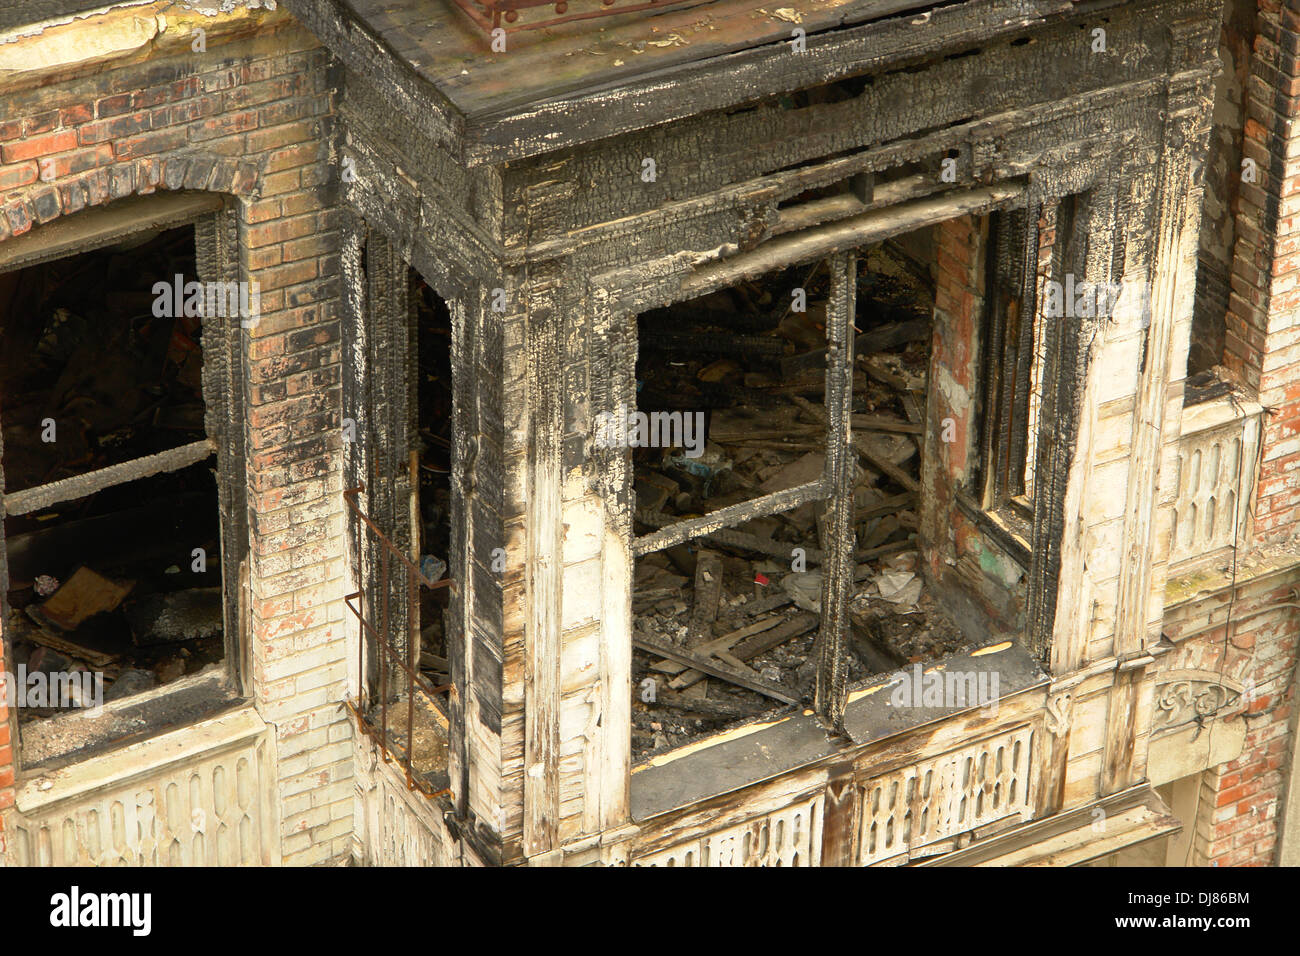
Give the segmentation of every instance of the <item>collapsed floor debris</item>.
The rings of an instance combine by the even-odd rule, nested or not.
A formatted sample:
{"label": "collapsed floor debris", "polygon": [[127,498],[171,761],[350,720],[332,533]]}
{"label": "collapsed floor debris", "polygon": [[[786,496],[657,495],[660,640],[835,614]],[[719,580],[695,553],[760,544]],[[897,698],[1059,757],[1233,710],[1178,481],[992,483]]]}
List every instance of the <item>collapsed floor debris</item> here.
{"label": "collapsed floor debris", "polygon": [[[192,226],[146,234],[110,247],[0,275],[0,399],[3,411],[4,485],[10,499],[4,525],[7,581],[4,607],[14,666],[49,675],[87,670],[104,673],[105,701],[117,700],[196,672],[224,657],[220,546],[215,476],[207,456],[184,467],[145,476],[42,507],[20,510],[21,492],[178,449],[205,440],[200,318],[156,315],[153,283],[196,274]],[[30,722],[57,713],[68,701],[59,708],[23,707],[19,719]]]}
{"label": "collapsed floor debris", "polygon": [[[818,479],[824,470],[826,270],[819,264],[776,274],[640,317],[639,411],[677,410],[702,416],[704,439],[694,447],[634,448],[638,534]],[[819,505],[807,504],[787,513],[759,518],[638,559],[634,586],[633,753],[642,757],[785,707],[810,702],[815,681],[814,645],[821,611],[823,535]],[[915,547],[921,435],[933,292],[929,271],[904,247],[890,243],[864,253],[859,265],[852,426],[859,461],[854,501],[858,589],[851,603],[850,683],[965,647],[963,633],[925,590]],[[920,234],[908,248],[925,250],[928,234]],[[807,310],[792,309],[801,288]]]}

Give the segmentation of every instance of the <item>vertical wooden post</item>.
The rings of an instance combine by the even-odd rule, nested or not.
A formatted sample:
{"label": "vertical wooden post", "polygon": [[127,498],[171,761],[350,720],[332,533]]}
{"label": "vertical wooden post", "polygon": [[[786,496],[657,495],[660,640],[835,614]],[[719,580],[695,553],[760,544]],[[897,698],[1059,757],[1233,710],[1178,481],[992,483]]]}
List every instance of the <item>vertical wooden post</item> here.
{"label": "vertical wooden post", "polygon": [[525,665],[525,724],[523,794],[523,850],[530,857],[558,850],[559,798],[559,754],[562,544],[561,531],[563,397],[560,393],[563,318],[554,302],[560,279],[559,268],[553,265],[539,268],[528,293],[527,392],[529,399],[529,433],[532,444],[528,470],[529,502],[526,578],[527,614]]}
{"label": "vertical wooden post", "polygon": [[827,415],[826,456],[824,480],[829,497],[826,515],[826,554],[823,569],[822,618],[817,643],[816,712],[826,728],[842,733],[847,684],[844,638],[848,627],[848,600],[853,581],[855,544],[852,526],[854,465],[851,438],[852,364],[856,285],[856,254],[839,253],[831,259],[831,290],[827,313],[828,352],[825,393]]}
{"label": "vertical wooden post", "polygon": [[826,785],[823,812],[821,865],[825,867],[853,867],[856,862],[856,851],[859,835],[861,792],[855,780],[851,763],[838,774],[834,772]]}

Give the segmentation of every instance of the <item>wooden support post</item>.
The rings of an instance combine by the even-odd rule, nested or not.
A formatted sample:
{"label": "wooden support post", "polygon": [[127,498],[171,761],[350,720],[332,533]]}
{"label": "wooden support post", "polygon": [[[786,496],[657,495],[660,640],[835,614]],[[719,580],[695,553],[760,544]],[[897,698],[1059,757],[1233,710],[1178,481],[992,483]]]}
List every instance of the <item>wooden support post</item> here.
{"label": "wooden support post", "polygon": [[527,642],[525,669],[525,727],[523,793],[523,851],[529,857],[559,848],[560,681],[562,572],[559,556],[562,552],[561,529],[563,402],[557,370],[561,366],[563,317],[555,303],[560,283],[557,269],[551,267],[533,279],[528,301],[529,327],[527,346],[531,446],[528,482],[531,511],[528,517]]}
{"label": "wooden support post", "polygon": [[861,788],[856,784],[851,763],[838,775],[833,775],[826,785],[823,816],[821,865],[825,867],[851,867],[855,865],[861,813]]}
{"label": "wooden support post", "polygon": [[848,626],[848,599],[853,583],[855,545],[852,527],[854,465],[851,448],[852,363],[856,281],[856,255],[844,252],[831,258],[831,291],[827,317],[828,357],[826,380],[826,461],[824,481],[830,495],[825,522],[827,545],[823,563],[822,621],[817,640],[816,712],[827,728],[842,734],[846,701],[847,673],[844,642]]}

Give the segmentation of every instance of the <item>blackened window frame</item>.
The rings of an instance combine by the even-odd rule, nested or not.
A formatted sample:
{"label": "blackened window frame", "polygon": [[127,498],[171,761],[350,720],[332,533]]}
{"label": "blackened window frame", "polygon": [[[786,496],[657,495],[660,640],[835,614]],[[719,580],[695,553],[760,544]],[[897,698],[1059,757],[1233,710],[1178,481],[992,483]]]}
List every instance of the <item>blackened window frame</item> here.
{"label": "blackened window frame", "polygon": [[[1069,418],[1081,387],[1083,342],[1077,322],[1041,325],[1046,353],[1042,369],[1044,392],[1035,461],[1028,462],[1026,443],[1020,445],[1021,460],[1034,468],[1040,488],[1032,504],[1006,496],[1000,508],[984,509],[982,496],[989,471],[982,453],[968,486],[956,490],[955,503],[1024,567],[1030,597],[1023,637],[1025,647],[1042,662],[1050,653],[1061,552],[1060,523],[1078,423],[1073,417],[1060,431],[1067,441],[1045,442],[1042,437],[1061,409]],[[987,257],[988,276],[1000,283],[1013,276],[1028,315],[1036,317],[1039,245],[1037,230],[1042,211],[1049,203],[1058,209],[1055,239],[1047,276],[1058,280],[1069,262],[1082,261],[1093,223],[1093,206],[1100,200],[1095,183],[1054,197],[1022,190],[1007,198],[984,202],[977,208],[956,210],[890,230],[882,239],[973,212],[1005,219],[1007,260],[999,271],[995,255]],[[726,259],[696,269],[683,282],[680,292],[631,305],[633,296],[607,293],[629,324],[634,342],[637,315],[719,290],[729,283],[723,277],[738,267]],[[639,537],[629,531],[632,558],[727,525],[726,516],[744,508],[740,522],[760,515],[752,507],[758,499],[695,519],[679,522]],[[831,667],[819,666],[816,705],[819,718],[830,729],[842,725],[848,682]],[[828,421],[826,473],[816,482],[767,497],[774,513],[807,501],[832,501],[822,490],[837,483],[832,473],[832,427]],[[843,636],[828,625],[828,612],[848,600],[847,583],[842,597],[823,595],[823,619],[817,645],[819,664],[830,664],[825,655],[837,654],[843,671]],[[982,355],[977,390],[979,437],[989,425],[986,357]],[[843,244],[831,257],[843,256],[855,263],[858,250],[875,242],[875,238]],[[804,254],[782,259],[777,265],[753,271],[753,275],[810,262],[819,256]],[[1033,323],[1022,321],[1012,342],[1017,351],[1032,343]],[[855,299],[850,297],[845,355],[853,355],[852,324]],[[1009,392],[1016,402],[1024,403],[1029,382],[1022,378],[1020,387]],[[830,405],[833,350],[828,350],[828,413]],[[841,446],[852,446],[847,416]],[[1010,531],[1006,513],[1015,515],[1015,532]],[[881,207],[888,211],[900,210],[904,202]],[[850,400],[852,364],[846,365]],[[852,578],[852,554],[848,555],[849,582]],[[828,338],[833,332],[828,306]],[[986,284],[991,293],[999,286]]]}
{"label": "blackened window frame", "polygon": [[[419,328],[409,276],[414,271],[440,298],[442,294],[414,250],[401,248],[381,230],[352,213],[346,220],[343,262],[345,301],[354,343],[344,350],[344,486],[357,490],[356,505],[388,538],[390,547],[409,556],[414,538],[410,454],[418,429]],[[409,683],[399,671],[391,681],[380,675],[378,638],[368,630],[381,619],[385,589],[389,611],[388,659],[409,655],[409,634],[419,630],[419,602],[407,573],[395,560],[385,588],[382,555],[386,545],[350,513],[347,532],[348,558],[358,594],[348,602],[354,616],[359,616],[354,716],[386,751],[395,754],[408,771],[408,786],[437,797],[450,781],[438,774],[427,780],[410,777],[406,754],[393,752],[387,724],[400,732],[407,722],[407,708],[402,706],[396,720],[374,717],[383,707],[382,690]],[[464,686],[461,658],[465,589],[457,586],[462,579],[465,509],[454,477],[466,451],[455,442],[463,379],[452,365],[453,412],[451,530],[446,576],[439,583],[416,579],[415,591],[432,584],[450,586],[451,596],[444,614],[452,683],[436,689],[426,680],[416,682],[415,689],[429,700],[445,722],[449,747],[464,750],[464,735],[457,725],[455,708],[439,696],[450,687]],[[457,290],[443,299],[451,314],[453,334],[458,322]],[[467,772],[467,760],[460,758],[462,773]]]}
{"label": "blackened window frame", "polygon": [[[52,769],[147,739],[226,708],[249,696],[251,667],[247,607],[249,534],[246,460],[247,446],[245,330],[239,316],[204,316],[201,381],[204,404],[204,431],[213,450],[199,461],[216,457],[218,522],[221,552],[224,655],[220,666],[106,705],[98,718],[77,711],[41,722],[48,727],[75,720],[80,731],[73,743],[59,743],[58,735],[47,735],[43,744],[24,737],[14,707],[9,717],[16,772]],[[0,249],[0,271],[9,272],[94,251],[159,228],[193,227],[198,282],[246,282],[239,259],[240,228],[237,203],[225,194],[180,192],[124,199],[62,218],[7,242],[22,244]],[[0,615],[8,616],[8,570],[4,532],[0,526]],[[3,444],[0,440],[0,511],[3,515]],[[12,660],[11,637],[4,635],[5,661]],[[120,728],[133,720],[138,728],[124,736]]]}

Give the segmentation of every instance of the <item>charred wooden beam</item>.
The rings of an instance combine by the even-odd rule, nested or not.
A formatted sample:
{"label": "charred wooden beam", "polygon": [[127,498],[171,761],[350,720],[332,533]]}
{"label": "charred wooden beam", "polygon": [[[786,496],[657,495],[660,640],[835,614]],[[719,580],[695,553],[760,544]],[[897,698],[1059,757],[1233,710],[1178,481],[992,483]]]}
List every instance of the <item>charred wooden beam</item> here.
{"label": "charred wooden beam", "polygon": [[683,663],[694,669],[787,704],[796,705],[799,701],[790,695],[786,688],[760,678],[752,677],[718,661],[677,647],[641,632],[633,634],[633,645],[658,656]]}
{"label": "charred wooden beam", "polygon": [[867,431],[878,431],[917,435],[923,434],[923,426],[910,422],[901,422],[880,416],[861,414],[855,414],[851,416],[852,425],[856,429]]}
{"label": "charred wooden beam", "polygon": [[[818,480],[726,507],[699,518],[681,521],[635,539],[632,552],[638,556],[658,551],[723,528],[733,527],[759,517],[790,510],[825,497],[824,480]],[[651,516],[638,513],[638,518]]]}
{"label": "charred wooden beam", "polygon": [[813,228],[762,243],[752,251],[701,267],[683,282],[681,293],[689,296],[701,294],[795,264],[811,261],[902,233],[967,214],[986,211],[1014,200],[1024,193],[1024,185],[1012,183],[955,192],[865,213],[831,225]]}
{"label": "charred wooden beam", "polygon": [[772,360],[781,358],[785,354],[787,343],[783,339],[769,337],[716,332],[685,332],[676,330],[644,329],[641,335],[642,348],[685,353],[697,356],[703,354]]}
{"label": "charred wooden beam", "polygon": [[[775,627],[751,635],[739,643],[726,649],[727,655],[737,661],[744,662],[783,644],[812,630],[817,625],[817,617],[809,612],[785,619]],[[669,686],[676,690],[683,690],[707,676],[699,671],[687,669],[671,681]]]}
{"label": "charred wooden beam", "polygon": [[713,551],[705,549],[698,552],[694,585],[694,602],[687,640],[688,646],[695,647],[702,643],[711,632],[711,625],[717,616],[722,590],[723,567],[721,555]]}
{"label": "charred wooden beam", "polygon": [[[860,438],[851,436],[851,440],[858,453],[874,468],[892,479],[910,492],[917,493],[921,489],[918,480],[908,473],[882,456],[878,455],[868,444]],[[825,410],[798,396],[792,396],[791,400],[806,412],[824,423],[827,419]]]}
{"label": "charred wooden beam", "polygon": [[[742,639],[770,629],[781,623],[780,616],[773,616],[738,629],[693,648],[697,653],[712,654],[720,650],[729,650]],[[684,665],[669,661],[661,661],[651,667],[652,670],[672,675],[677,675],[688,669]]]}
{"label": "charred wooden beam", "polygon": [[669,692],[660,692],[655,700],[655,704],[702,717],[745,718],[754,716],[762,711],[762,707],[748,704],[710,698],[692,697],[684,697],[678,694]]}
{"label": "charred wooden beam", "polygon": [[[889,324],[856,334],[854,352],[855,356],[862,356],[925,339],[930,335],[931,321],[927,318]],[[824,368],[827,353],[827,349],[816,349],[783,359],[781,363],[781,375],[787,379],[804,370],[812,368]]]}
{"label": "charred wooden beam", "polygon": [[175,472],[208,458],[216,451],[216,443],[206,438],[186,445],[43,485],[4,495],[3,501],[4,514],[11,516],[26,514],[66,501],[78,499],[117,485],[165,472]]}

